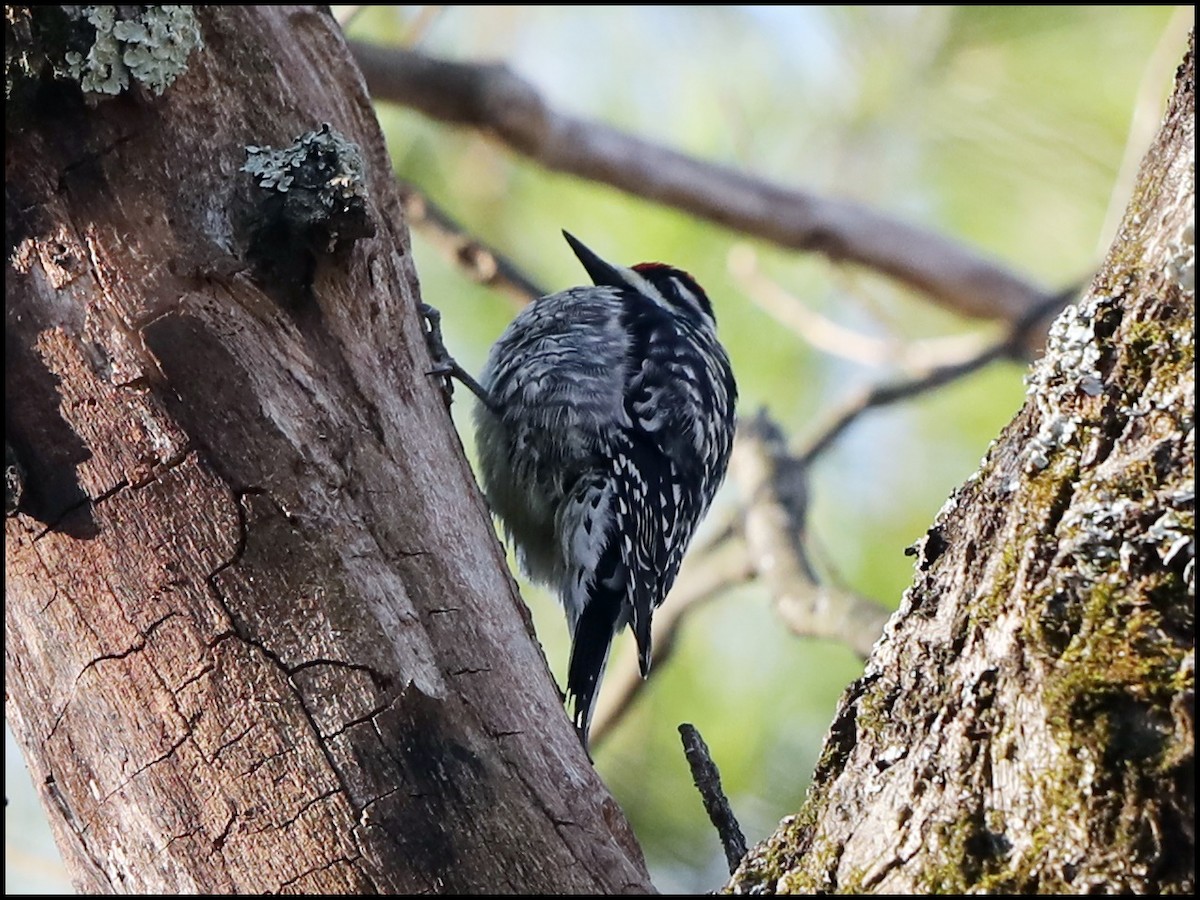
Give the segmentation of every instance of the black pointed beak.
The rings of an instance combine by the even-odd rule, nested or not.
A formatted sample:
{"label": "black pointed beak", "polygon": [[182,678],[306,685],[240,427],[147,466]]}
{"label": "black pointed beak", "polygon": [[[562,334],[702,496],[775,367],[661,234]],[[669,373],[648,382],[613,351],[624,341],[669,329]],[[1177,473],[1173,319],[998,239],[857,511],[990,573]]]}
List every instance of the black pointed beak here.
{"label": "black pointed beak", "polygon": [[626,283],[619,269],[603,260],[567,231],[563,230],[563,235],[580,261],[595,285],[621,286]]}

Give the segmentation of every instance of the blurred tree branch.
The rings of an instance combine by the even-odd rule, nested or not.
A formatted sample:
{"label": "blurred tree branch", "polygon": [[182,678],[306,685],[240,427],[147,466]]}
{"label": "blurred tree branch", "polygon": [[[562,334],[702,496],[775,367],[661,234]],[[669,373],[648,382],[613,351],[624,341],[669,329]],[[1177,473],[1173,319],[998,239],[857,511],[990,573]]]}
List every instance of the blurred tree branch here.
{"label": "blurred tree branch", "polygon": [[962,378],[997,360],[1021,358],[1033,332],[1041,333],[1043,322],[1063,307],[1074,293],[1074,287],[1056,296],[1051,296],[1011,326],[1001,338],[979,350],[971,357],[946,361],[927,360],[928,369],[909,378],[894,382],[881,382],[863,389],[833,412],[808,440],[800,454],[803,461],[809,463],[826,450],[841,433],[868,410],[914,397]]}
{"label": "blurred tree branch", "polygon": [[366,78],[373,100],[403,104],[435,119],[480,129],[550,170],[564,172],[609,185],[786,247],[823,253],[832,259],[866,266],[927,295],[933,301],[964,316],[1016,322],[1043,305],[1051,294],[1029,279],[957,241],[853,203],[779,185],[723,166],[699,160],[598,123],[569,116],[551,108],[533,86],[503,65],[451,62],[408,49],[390,48],[353,40],[348,42]]}
{"label": "blurred tree branch", "polygon": [[891,612],[879,603],[856,594],[821,584],[806,554],[808,477],[808,462],[789,453],[783,432],[763,410],[755,417],[742,417],[730,467],[744,499],[744,535],[756,574],[766,582],[780,617],[796,635],[830,638],[845,644],[865,660]]}
{"label": "blurred tree branch", "polygon": [[450,216],[413,185],[398,180],[399,194],[410,226],[420,231],[442,255],[474,282],[500,291],[517,307],[522,306],[545,293],[509,259],[471,235]]}
{"label": "blurred tree branch", "polygon": [[975,333],[910,341],[902,341],[890,336],[876,337],[847,327],[819,313],[762,271],[758,265],[757,252],[748,244],[737,244],[729,250],[726,269],[746,298],[794,333],[808,345],[826,354],[871,367],[894,366],[904,372],[923,372],[935,366],[964,361],[977,355],[988,339]]}

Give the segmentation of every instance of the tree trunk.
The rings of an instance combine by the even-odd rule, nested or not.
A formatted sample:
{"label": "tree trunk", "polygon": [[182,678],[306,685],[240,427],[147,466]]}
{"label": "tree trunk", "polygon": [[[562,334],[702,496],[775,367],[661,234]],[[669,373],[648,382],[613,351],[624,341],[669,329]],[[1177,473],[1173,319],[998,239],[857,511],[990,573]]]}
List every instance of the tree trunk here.
{"label": "tree trunk", "polygon": [[1194,800],[1194,43],[1185,58],[1163,128],[1143,165],[1120,235],[1086,297],[1057,320],[1044,358],[1032,369],[1029,401],[986,456],[980,471],[951,498],[918,548],[917,577],[860,678],[843,696],[804,809],[749,855],[729,886],[735,892],[1193,892],[1195,867]]}
{"label": "tree trunk", "polygon": [[[8,117],[6,160],[6,436],[11,515],[6,520],[6,713],[37,785],[65,862],[79,890],[147,892],[618,892],[650,889],[640,850],[573,734],[434,380],[417,310],[418,286],[386,150],[360,76],[330,15],[309,8],[207,7],[197,13],[204,44],[162,96],[142,84],[99,102],[73,84],[40,84]],[[242,171],[250,147],[286,147],[302,133],[321,141],[324,122],[361,147],[361,171],[346,170],[363,218],[337,234],[280,222],[288,184]],[[39,11],[8,35],[37,36]]]}

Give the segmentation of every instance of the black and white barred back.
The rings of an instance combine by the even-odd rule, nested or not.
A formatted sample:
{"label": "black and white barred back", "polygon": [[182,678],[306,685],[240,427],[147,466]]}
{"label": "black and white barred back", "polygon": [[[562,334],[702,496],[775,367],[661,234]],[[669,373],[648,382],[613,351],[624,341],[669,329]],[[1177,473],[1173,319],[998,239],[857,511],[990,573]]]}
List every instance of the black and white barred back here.
{"label": "black and white barred back", "polygon": [[736,388],[728,357],[717,340],[711,302],[686,272],[654,262],[627,268],[610,265],[563,232],[596,286],[574,288],[538,299],[519,314],[492,349],[480,381],[492,402],[477,407],[476,426],[484,489],[528,576],[557,590],[573,637],[566,692],[573,701],[573,718],[584,744],[612,639],[627,623],[633,627],[643,677],[649,672],[651,617],[673,584],[686,549],[725,474],[733,438]]}

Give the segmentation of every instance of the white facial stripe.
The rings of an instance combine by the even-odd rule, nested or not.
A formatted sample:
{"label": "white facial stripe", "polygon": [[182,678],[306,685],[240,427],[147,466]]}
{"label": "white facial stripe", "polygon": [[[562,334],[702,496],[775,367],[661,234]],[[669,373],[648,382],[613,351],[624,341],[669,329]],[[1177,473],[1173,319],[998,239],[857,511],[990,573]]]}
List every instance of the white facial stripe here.
{"label": "white facial stripe", "polygon": [[664,309],[670,310],[671,306],[656,287],[647,279],[635,270],[628,268],[622,268],[622,273],[632,287]]}
{"label": "white facial stripe", "polygon": [[650,280],[634,269],[621,268],[622,274],[630,286],[663,309],[678,314],[681,304],[689,307],[695,318],[715,329],[715,320],[712,314],[703,307],[698,296],[694,292],[683,280],[674,275],[668,276],[679,298],[679,303],[670,302]]}
{"label": "white facial stripe", "polygon": [[696,294],[681,280],[677,277],[671,276],[670,280],[674,285],[681,299],[690,306],[697,316],[703,320],[712,321],[712,316],[705,310]]}

